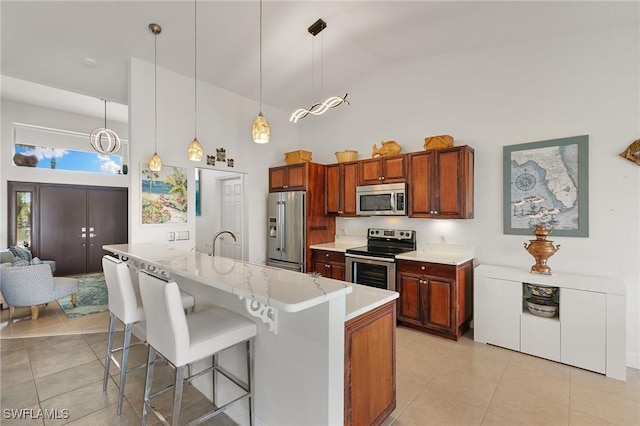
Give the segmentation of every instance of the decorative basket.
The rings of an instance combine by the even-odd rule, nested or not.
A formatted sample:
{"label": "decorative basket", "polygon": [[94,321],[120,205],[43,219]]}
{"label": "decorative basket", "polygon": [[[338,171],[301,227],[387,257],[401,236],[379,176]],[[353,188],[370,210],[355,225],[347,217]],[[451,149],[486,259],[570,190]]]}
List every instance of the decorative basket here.
{"label": "decorative basket", "polygon": [[285,163],[288,165],[301,163],[306,162],[310,162],[312,159],[312,153],[308,151],[301,150],[294,151],[285,153]]}
{"label": "decorative basket", "polygon": [[425,137],[424,148],[426,150],[451,147],[454,146],[454,138],[449,135],[436,135],[438,136]]}
{"label": "decorative basket", "polygon": [[528,298],[526,301],[527,307],[531,314],[538,316],[548,318],[552,318],[558,314],[558,310],[559,304],[548,300],[532,298]]}
{"label": "decorative basket", "polygon": [[358,151],[352,150],[343,150],[345,151],[341,151],[335,152],[336,157],[338,162],[340,163],[344,162],[355,161],[357,158]]}
{"label": "decorative basket", "polygon": [[527,288],[532,296],[544,298],[551,298],[555,296],[558,292],[558,287],[554,287],[540,286],[527,283]]}

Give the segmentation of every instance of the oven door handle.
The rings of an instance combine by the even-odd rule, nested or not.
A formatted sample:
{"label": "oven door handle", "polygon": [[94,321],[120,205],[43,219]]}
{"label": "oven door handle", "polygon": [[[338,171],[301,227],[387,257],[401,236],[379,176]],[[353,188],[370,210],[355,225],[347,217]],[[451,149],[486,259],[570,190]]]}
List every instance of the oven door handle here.
{"label": "oven door handle", "polygon": [[353,258],[367,260],[383,262],[388,263],[395,263],[395,257],[393,258],[383,258],[371,256],[367,256],[354,254],[347,253],[344,255],[348,258]]}

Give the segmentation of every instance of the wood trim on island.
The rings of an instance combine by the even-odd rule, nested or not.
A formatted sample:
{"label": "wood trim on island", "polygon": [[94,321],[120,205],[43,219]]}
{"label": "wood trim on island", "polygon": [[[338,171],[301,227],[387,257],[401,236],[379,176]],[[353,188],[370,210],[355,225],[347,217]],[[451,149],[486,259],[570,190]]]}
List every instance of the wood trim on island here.
{"label": "wood trim on island", "polygon": [[380,425],[392,413],[396,406],[396,304],[394,300],[345,323],[345,358],[344,425]]}

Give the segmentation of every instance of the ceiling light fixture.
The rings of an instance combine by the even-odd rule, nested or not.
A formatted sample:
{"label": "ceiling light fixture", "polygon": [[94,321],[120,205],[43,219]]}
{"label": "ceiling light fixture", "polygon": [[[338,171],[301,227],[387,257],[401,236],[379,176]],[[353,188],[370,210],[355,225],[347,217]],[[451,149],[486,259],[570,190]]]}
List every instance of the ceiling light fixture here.
{"label": "ceiling light fixture", "polygon": [[[300,119],[305,117],[310,114],[313,115],[319,115],[323,114],[330,109],[338,106],[344,103],[349,104],[346,98],[348,94],[345,94],[344,97],[340,97],[334,96],[329,98],[322,102],[318,102],[312,105],[309,109],[301,108],[293,112],[290,118],[291,122],[296,123]],[[326,22],[321,19],[319,19],[306,30],[314,37],[325,29],[327,26]],[[322,47],[321,81],[321,87],[322,89],[323,77],[323,45]],[[312,61],[312,76],[313,74],[313,59]],[[312,88],[313,86],[313,76],[312,78]],[[313,56],[313,47],[312,49],[312,58]]]}
{"label": "ceiling light fixture", "polygon": [[187,152],[189,160],[194,161],[201,161],[204,155],[202,146],[197,138],[197,15],[196,0],[194,0],[194,137],[193,141],[189,144]]}
{"label": "ceiling light fixture", "polygon": [[262,144],[268,143],[270,139],[271,130],[268,122],[262,113],[262,0],[260,0],[260,22],[259,26],[260,30],[259,43],[259,51],[260,59],[259,57],[260,89],[260,112],[253,122],[252,127],[252,137],[255,143]]}
{"label": "ceiling light fixture", "polygon": [[153,23],[149,24],[150,31],[154,34],[154,153],[148,162],[149,168],[152,171],[161,171],[162,167],[162,162],[157,153],[157,36],[161,33],[162,29],[160,25]]}
{"label": "ceiling light fixture", "polygon": [[119,136],[113,131],[107,128],[106,119],[106,108],[107,100],[103,99],[104,103],[104,128],[97,128],[92,131],[90,135],[90,142],[92,147],[98,152],[107,155],[120,151],[121,143]]}

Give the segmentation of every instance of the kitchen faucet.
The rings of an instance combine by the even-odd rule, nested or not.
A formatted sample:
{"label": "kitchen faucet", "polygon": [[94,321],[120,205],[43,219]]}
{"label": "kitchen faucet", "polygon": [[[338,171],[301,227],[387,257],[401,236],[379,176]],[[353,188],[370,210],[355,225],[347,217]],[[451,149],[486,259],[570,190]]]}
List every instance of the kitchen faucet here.
{"label": "kitchen faucet", "polygon": [[234,240],[235,241],[237,241],[237,238],[235,234],[231,231],[227,230],[223,230],[218,232],[214,235],[210,244],[211,244],[211,257],[215,256],[215,244],[216,240],[221,234],[226,233],[230,235]]}

